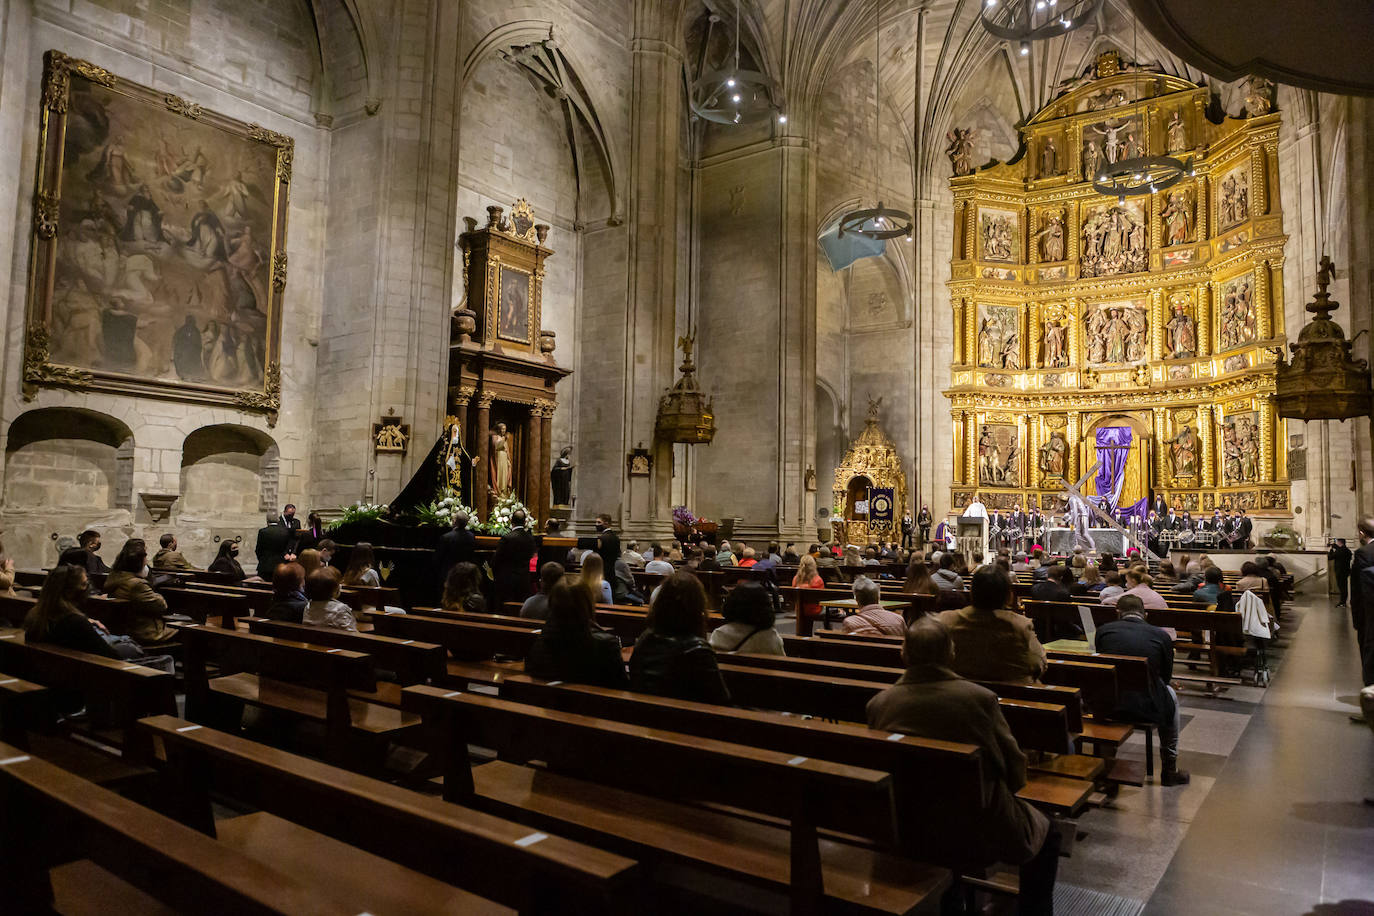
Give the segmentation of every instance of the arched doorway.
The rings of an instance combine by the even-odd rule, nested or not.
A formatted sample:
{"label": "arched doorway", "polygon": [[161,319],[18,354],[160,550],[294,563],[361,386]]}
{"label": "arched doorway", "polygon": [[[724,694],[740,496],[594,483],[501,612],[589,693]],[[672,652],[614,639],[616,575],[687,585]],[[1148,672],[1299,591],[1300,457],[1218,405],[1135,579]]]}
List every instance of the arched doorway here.
{"label": "arched doorway", "polygon": [[852,478],[849,482],[847,487],[844,519],[853,521],[867,522],[869,517],[868,503],[868,491],[874,485],[868,477],[860,475]]}
{"label": "arched doorway", "polygon": [[1086,429],[1081,446],[1084,470],[1098,463],[1098,469],[1083,486],[1084,495],[1100,497],[1104,509],[1114,514],[1145,514],[1149,503],[1152,457],[1150,426],[1144,418],[1127,414],[1111,414],[1091,422]]}

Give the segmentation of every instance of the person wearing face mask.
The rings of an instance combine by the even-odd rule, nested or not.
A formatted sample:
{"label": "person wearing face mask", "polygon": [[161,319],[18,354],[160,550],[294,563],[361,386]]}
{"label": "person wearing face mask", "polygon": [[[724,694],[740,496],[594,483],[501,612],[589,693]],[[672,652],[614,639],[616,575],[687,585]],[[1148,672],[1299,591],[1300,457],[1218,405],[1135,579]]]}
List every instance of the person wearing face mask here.
{"label": "person wearing face mask", "polygon": [[233,576],[234,583],[240,583],[247,577],[237,558],[239,554],[239,545],[237,540],[225,540],[221,541],[217,556],[210,566],[208,571]]}
{"label": "person wearing face mask", "polygon": [[167,601],[154,591],[148,580],[147,549],[144,540],[135,538],[125,542],[105,582],[105,592],[111,598],[128,601],[130,609],[124,632],[117,635],[128,635],[141,644],[148,645],[166,641],[176,635],[164,624],[163,617],[167,612]]}

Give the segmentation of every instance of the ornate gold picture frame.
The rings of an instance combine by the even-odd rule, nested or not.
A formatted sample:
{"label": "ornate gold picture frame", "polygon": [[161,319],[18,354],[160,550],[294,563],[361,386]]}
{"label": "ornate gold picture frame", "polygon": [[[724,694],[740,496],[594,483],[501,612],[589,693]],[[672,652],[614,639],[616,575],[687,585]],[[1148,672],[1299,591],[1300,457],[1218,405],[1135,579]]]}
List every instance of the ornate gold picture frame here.
{"label": "ornate gold picture frame", "polygon": [[280,406],[280,339],[283,295],[287,277],[286,224],[294,145],[290,137],[204,109],[192,101],[120,78],[109,71],[54,50],[45,54],[23,379],[25,397],[51,386],[164,398],[265,412],[273,424]]}

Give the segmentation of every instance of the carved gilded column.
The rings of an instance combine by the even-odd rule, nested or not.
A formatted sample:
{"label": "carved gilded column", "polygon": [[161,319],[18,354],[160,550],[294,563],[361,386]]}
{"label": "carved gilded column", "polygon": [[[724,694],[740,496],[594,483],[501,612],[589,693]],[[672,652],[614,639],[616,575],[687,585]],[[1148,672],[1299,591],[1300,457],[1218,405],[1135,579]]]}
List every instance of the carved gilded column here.
{"label": "carved gilded column", "polygon": [[1067,355],[1070,366],[1080,369],[1086,363],[1080,349],[1081,332],[1082,324],[1079,309],[1080,300],[1076,298],[1069,298],[1065,304],[1065,320],[1068,332],[1067,337]]}
{"label": "carved gilded column", "polygon": [[954,260],[962,260],[964,256],[964,230],[963,211],[965,204],[963,200],[956,200],[954,204],[954,218],[952,248],[952,256]]}
{"label": "carved gilded column", "polygon": [[1211,283],[1203,281],[1196,286],[1196,310],[1198,355],[1203,358],[1212,354],[1212,308]]}
{"label": "carved gilded column", "polygon": [[473,508],[481,519],[487,518],[490,504],[488,488],[490,451],[489,433],[490,429],[490,409],[494,399],[492,394],[482,391],[476,394],[476,419],[474,433],[476,440],[475,458],[473,474]]}
{"label": "carved gilded column", "polygon": [[1074,184],[1083,180],[1082,167],[1082,126],[1077,123],[1073,123],[1068,126],[1066,143],[1068,158],[1069,181]]}
{"label": "carved gilded column", "polygon": [[1208,188],[1209,184],[1209,176],[1200,174],[1196,177],[1196,197],[1195,201],[1196,215],[1196,238],[1198,242],[1203,242],[1210,237],[1210,232],[1212,207]]}
{"label": "carved gilded column", "polygon": [[1040,247],[1033,242],[1037,228],[1034,222],[1038,211],[1027,207],[1026,211],[1026,251],[1027,255],[1025,264],[1035,265],[1040,263]]}
{"label": "carved gilded column", "polygon": [[967,363],[967,353],[964,340],[964,328],[966,320],[966,299],[959,298],[952,301],[954,354],[953,359],[953,365],[957,366]]}
{"label": "carved gilded column", "polygon": [[1067,258],[1071,266],[1071,275],[1076,277],[1078,268],[1080,254],[1081,236],[1079,228],[1079,214],[1081,206],[1077,200],[1066,203],[1065,212],[1066,222],[1065,226]]}
{"label": "carved gilded column", "polygon": [[964,212],[964,251],[963,256],[967,261],[976,258],[976,212],[977,208],[972,200],[966,200]]}
{"label": "carved gilded column", "polygon": [[965,428],[964,412],[959,410],[951,410],[953,460],[952,469],[952,482],[957,485],[964,483],[963,470],[965,460],[964,456]]}
{"label": "carved gilded column", "polygon": [[1156,289],[1151,292],[1150,310],[1151,314],[1150,333],[1151,342],[1150,347],[1152,360],[1159,360],[1164,358],[1165,349],[1164,344],[1164,333],[1166,321],[1163,304],[1163,290]]}
{"label": "carved gilded column", "polygon": [[1257,147],[1251,150],[1251,169],[1250,184],[1251,188],[1250,217],[1260,216],[1268,214],[1268,190],[1269,174],[1264,153],[1262,147]]}
{"label": "carved gilded column", "polygon": [[965,411],[964,416],[965,447],[964,478],[964,484],[976,486],[978,482],[977,473],[977,414],[973,411]]}
{"label": "carved gilded column", "polygon": [[1284,258],[1278,257],[1270,262],[1269,281],[1271,328],[1271,336],[1277,337],[1286,333],[1285,311],[1286,307],[1283,289],[1283,274]]}
{"label": "carved gilded column", "polygon": [[1168,438],[1166,409],[1162,407],[1156,407],[1152,409],[1154,425],[1154,436],[1155,440],[1154,449],[1156,457],[1154,464],[1154,475],[1153,485],[1157,488],[1166,487],[1168,480],[1166,472],[1166,461],[1164,457],[1164,443]]}
{"label": "carved gilded column", "polygon": [[976,365],[978,361],[977,356],[977,304],[971,299],[964,299],[964,364],[969,365]]}
{"label": "carved gilded column", "polygon": [[475,393],[475,389],[465,387],[463,388],[451,389],[457,423],[464,448],[471,454],[473,453],[467,424],[468,408],[471,399]]}
{"label": "carved gilded column", "polygon": [[1043,485],[1039,464],[1040,449],[1043,443],[1043,415],[1036,414],[1026,418],[1027,458],[1027,472],[1025,484],[1028,489],[1035,489]]}
{"label": "carved gilded column", "polygon": [[1200,442],[1199,467],[1201,483],[1204,488],[1215,487],[1215,478],[1213,405],[1204,403],[1197,406],[1197,429]]}
{"label": "carved gilded column", "polygon": [[1254,273],[1255,279],[1255,288],[1256,332],[1258,340],[1268,340],[1272,335],[1272,313],[1271,306],[1269,261],[1265,260],[1258,264]]}
{"label": "carved gilded column", "polygon": [[1261,482],[1274,482],[1275,421],[1272,396],[1266,395],[1259,398],[1260,460],[1259,477]]}
{"label": "carved gilded column", "polygon": [[1069,450],[1069,472],[1067,476],[1071,482],[1076,482],[1082,474],[1082,467],[1081,456],[1083,452],[1081,421],[1081,414],[1077,411],[1070,411],[1067,415],[1067,425],[1066,436],[1071,446]]}
{"label": "carved gilded column", "polygon": [[549,471],[551,467],[552,435],[551,426],[555,405],[551,402],[543,402],[540,416],[541,442],[538,492],[539,496],[538,516],[543,522],[548,520],[551,501]]}
{"label": "carved gilded column", "polygon": [[1028,345],[1028,355],[1027,368],[1035,368],[1041,365],[1041,331],[1042,324],[1040,310],[1042,305],[1038,302],[1031,301],[1027,311],[1027,320],[1026,337]]}
{"label": "carved gilded column", "polygon": [[540,500],[539,496],[543,475],[540,468],[542,451],[542,406],[538,401],[529,407],[529,417],[525,457],[524,503],[537,519],[544,520],[539,509]]}

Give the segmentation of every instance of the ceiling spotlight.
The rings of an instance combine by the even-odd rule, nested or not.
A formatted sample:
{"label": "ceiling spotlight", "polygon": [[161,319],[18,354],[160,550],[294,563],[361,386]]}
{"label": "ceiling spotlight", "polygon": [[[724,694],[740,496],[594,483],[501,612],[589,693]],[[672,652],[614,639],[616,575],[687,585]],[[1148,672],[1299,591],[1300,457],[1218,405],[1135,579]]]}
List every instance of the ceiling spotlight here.
{"label": "ceiling spotlight", "polygon": [[998,0],[986,0],[985,4],[985,8],[990,9],[996,7]]}
{"label": "ceiling spotlight", "polygon": [[735,103],[739,103],[741,100],[741,95],[737,93],[732,95],[732,101]]}
{"label": "ceiling spotlight", "polygon": [[1036,5],[1036,10],[1044,10],[1047,5],[1046,0],[1037,0]]}
{"label": "ceiling spotlight", "polygon": [[787,116],[784,114],[779,114],[778,121],[781,125],[787,123]]}
{"label": "ceiling spotlight", "polygon": [[732,76],[727,79],[726,84],[729,87],[733,88],[736,84],[736,79]]}
{"label": "ceiling spotlight", "polygon": [[1071,28],[1074,20],[1067,18],[1061,18],[1060,22],[1064,29],[1067,30]]}
{"label": "ceiling spotlight", "polygon": [[1030,43],[1027,41],[1022,41],[1019,45],[1019,54],[1022,56],[1028,56],[1030,52]]}

